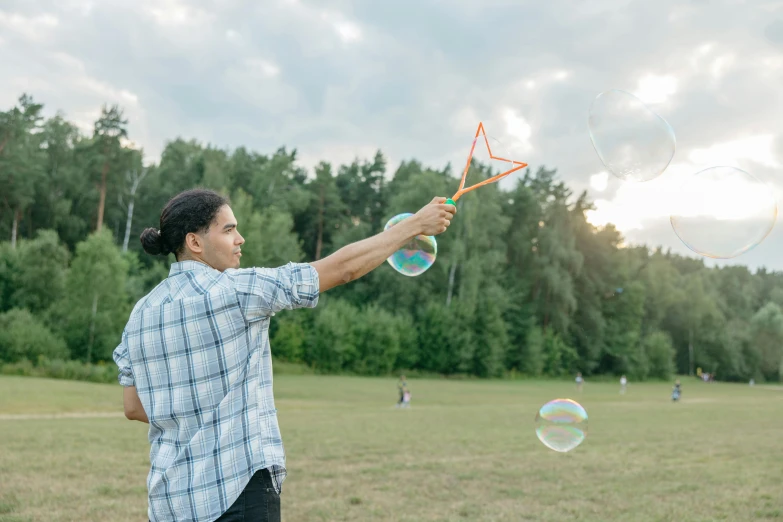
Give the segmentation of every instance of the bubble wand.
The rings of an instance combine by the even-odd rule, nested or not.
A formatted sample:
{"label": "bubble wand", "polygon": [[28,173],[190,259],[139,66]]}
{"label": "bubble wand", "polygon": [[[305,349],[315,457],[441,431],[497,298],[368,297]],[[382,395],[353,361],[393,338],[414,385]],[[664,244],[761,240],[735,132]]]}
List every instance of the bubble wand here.
{"label": "bubble wand", "polygon": [[[459,188],[453,197],[446,200],[446,204],[456,205],[456,201],[463,195],[482,186],[495,182],[527,166],[527,164],[513,160],[493,155],[482,121],[480,122],[474,138],[462,176]],[[466,188],[465,183],[477,142],[478,142],[481,135],[488,151],[490,159],[506,162],[511,164],[512,168]]]}
{"label": "bubble wand", "polygon": [[[480,122],[474,138],[458,190],[452,198],[447,199],[446,203],[456,206],[456,201],[464,194],[487,184],[495,182],[527,166],[528,164],[496,156],[493,154],[482,123]],[[407,276],[417,276],[428,270],[434,264],[437,254],[437,242],[434,236],[418,235],[407,244],[389,257],[387,261],[396,271]],[[475,150],[476,145],[481,136],[491,159],[511,164],[512,168],[466,188],[465,183]],[[386,230],[414,214],[404,213],[393,217],[389,220],[384,228]]]}

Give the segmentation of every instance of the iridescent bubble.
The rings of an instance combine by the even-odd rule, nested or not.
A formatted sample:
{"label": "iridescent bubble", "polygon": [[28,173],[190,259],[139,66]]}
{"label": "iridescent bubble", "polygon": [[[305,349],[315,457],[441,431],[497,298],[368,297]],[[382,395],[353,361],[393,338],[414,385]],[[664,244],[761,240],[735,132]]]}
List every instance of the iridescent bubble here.
{"label": "iridescent bubble", "polygon": [[555,399],[542,406],[536,416],[535,422],[536,426],[536,433],[540,441],[546,446],[552,450],[565,453],[571,451],[582,443],[586,439],[588,419],[586,410],[578,403],[570,399]]}
{"label": "iridescent bubble", "polygon": [[735,167],[719,166],[703,170],[687,178],[678,191],[673,202],[674,209],[670,219],[674,231],[683,243],[694,252],[710,258],[727,259],[736,257],[748,251],[759,244],[769,235],[775,224],[778,212],[776,200],[770,187],[751,174]]}
{"label": "iridescent bubble", "polygon": [[[417,235],[402,248],[387,258],[388,263],[397,271],[402,274],[408,276],[417,276],[421,274],[431,267],[435,261],[437,254],[437,243],[434,236]],[[398,223],[407,218],[414,215],[410,213],[404,213],[393,217],[386,224],[384,230],[387,230]]]}
{"label": "iridescent bubble", "polygon": [[668,122],[647,107],[641,100],[626,92],[618,90],[612,90],[599,94],[590,107],[588,122],[589,133],[593,146],[602,162],[613,175],[623,180],[641,182],[651,180],[664,172],[674,156],[676,142],[674,133]]}

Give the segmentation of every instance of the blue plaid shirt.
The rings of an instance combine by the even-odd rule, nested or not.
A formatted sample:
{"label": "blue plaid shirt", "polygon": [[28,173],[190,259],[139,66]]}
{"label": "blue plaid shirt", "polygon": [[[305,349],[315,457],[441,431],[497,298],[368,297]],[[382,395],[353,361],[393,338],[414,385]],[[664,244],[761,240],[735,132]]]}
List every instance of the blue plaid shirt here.
{"label": "blue plaid shirt", "polygon": [[150,423],[149,433],[151,470],[147,478],[149,519],[153,522],[174,521],[208,522],[219,518],[236,500],[256,471],[269,468],[279,494],[286,474],[284,449],[279,428],[273,394],[272,365],[268,332],[271,317],[280,310],[316,306],[319,296],[318,272],[311,265],[290,263],[278,268],[231,269],[221,272],[195,261],[173,263],[169,276],[135,306],[114,354],[121,386],[135,386]]}

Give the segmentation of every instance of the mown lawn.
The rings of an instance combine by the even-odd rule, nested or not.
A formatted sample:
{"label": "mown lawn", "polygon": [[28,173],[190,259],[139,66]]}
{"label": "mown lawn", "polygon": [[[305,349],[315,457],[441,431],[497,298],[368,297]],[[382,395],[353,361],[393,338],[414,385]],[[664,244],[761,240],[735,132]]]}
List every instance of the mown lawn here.
{"label": "mown lawn", "polygon": [[[287,521],[377,520],[412,521],[483,520],[588,521],[708,521],[783,520],[783,390],[774,387],[710,384],[684,380],[683,402],[671,404],[668,384],[631,384],[625,397],[618,394],[619,385],[588,383],[580,396],[568,382],[412,380],[413,408],[397,411],[395,380],[281,374],[275,381],[277,404],[288,457],[289,476],[283,491],[283,518]],[[120,386],[0,376],[0,521],[146,521],[145,479],[149,464],[145,425],[122,418]],[[589,434],[584,444],[567,455],[547,450],[535,437],[533,419],[540,404],[557,397],[572,397],[589,412]]]}

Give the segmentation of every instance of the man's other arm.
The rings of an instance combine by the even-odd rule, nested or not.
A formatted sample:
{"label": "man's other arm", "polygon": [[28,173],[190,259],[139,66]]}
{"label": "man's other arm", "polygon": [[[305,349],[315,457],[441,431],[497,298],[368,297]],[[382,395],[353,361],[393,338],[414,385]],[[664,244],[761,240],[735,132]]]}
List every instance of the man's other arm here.
{"label": "man's other arm", "polygon": [[123,394],[124,412],[127,419],[140,421],[145,423],[149,423],[148,417],[138,396],[135,386],[128,386],[123,388]]}

